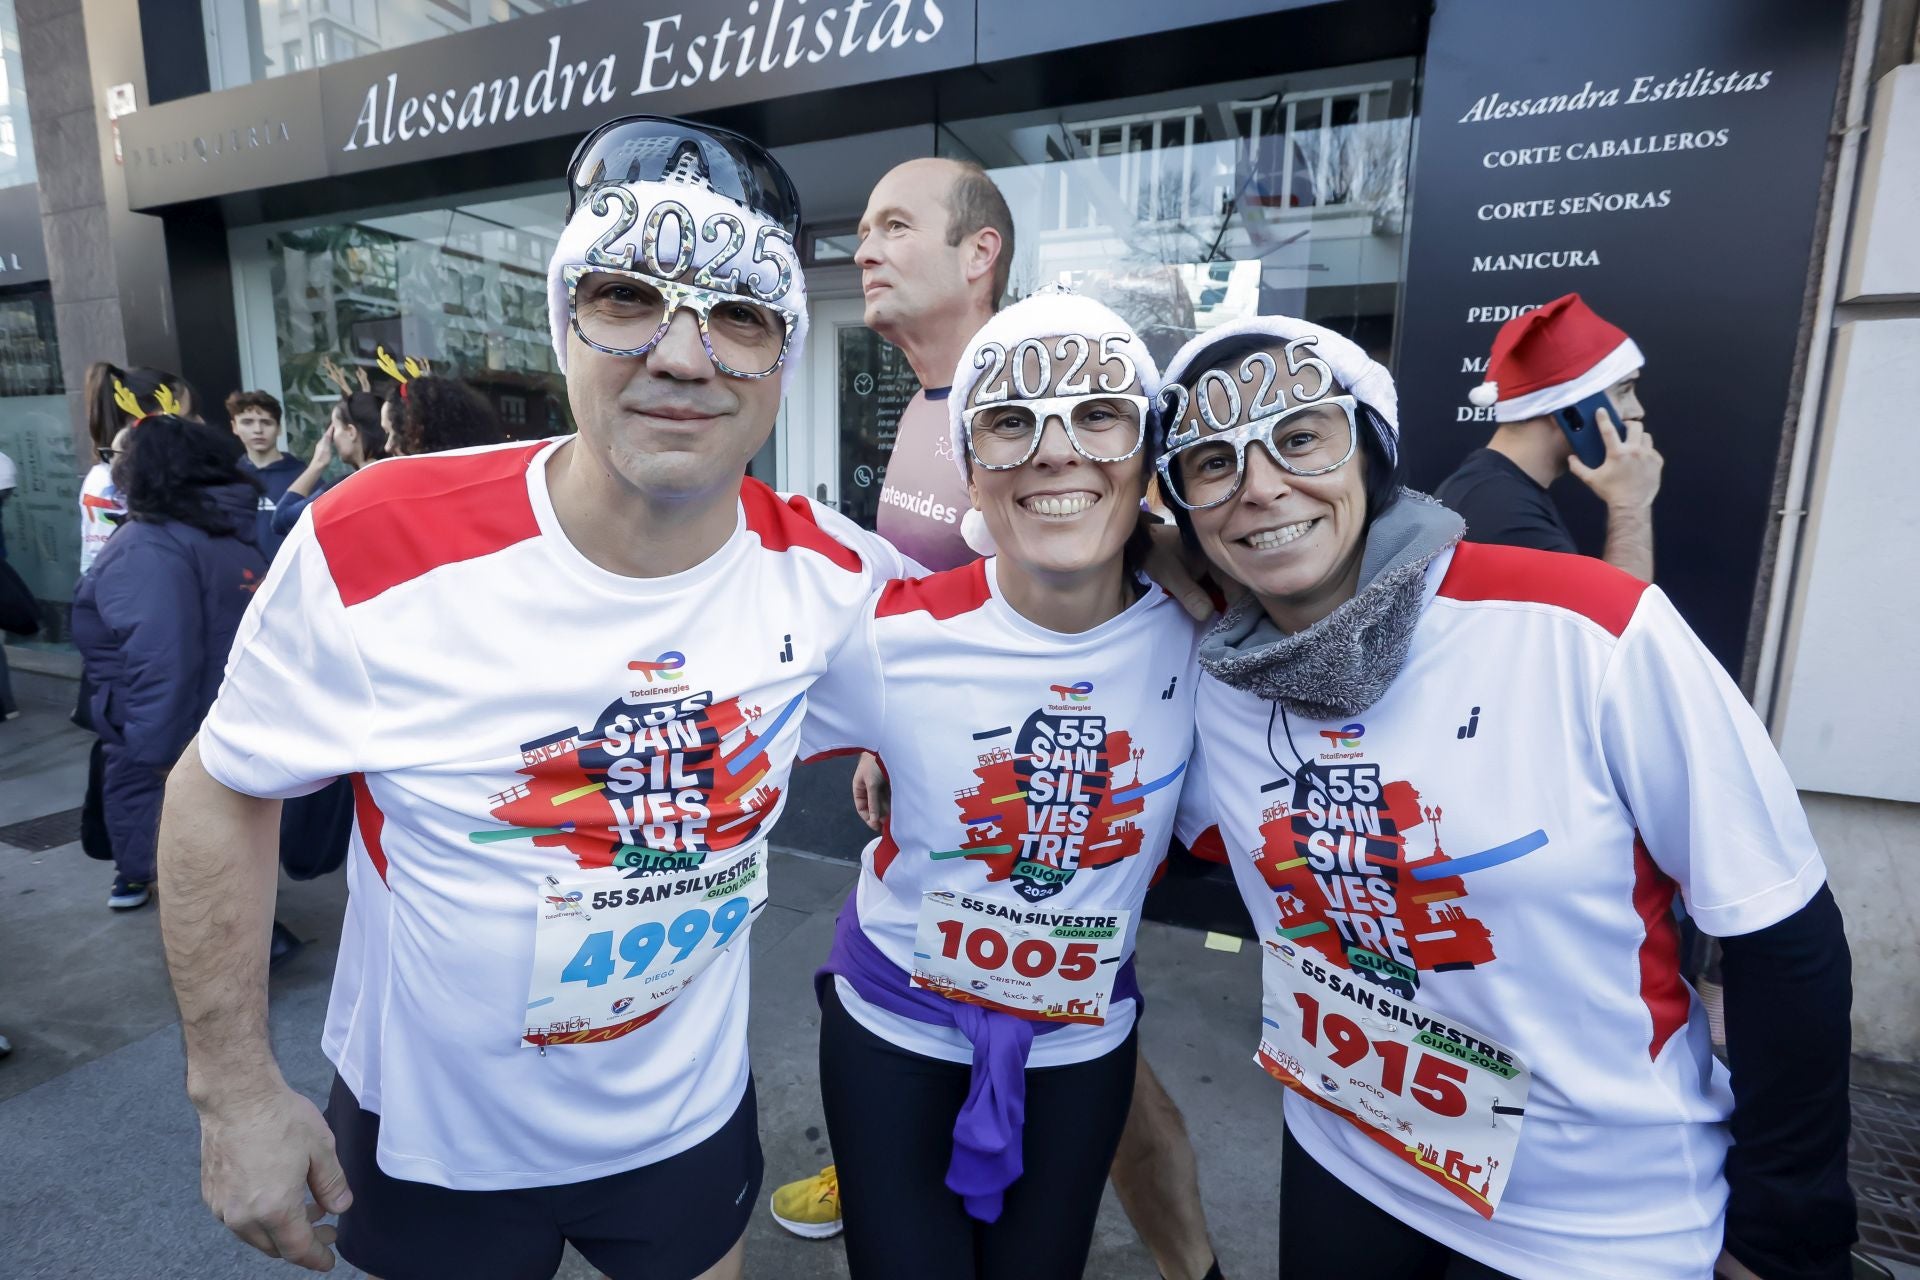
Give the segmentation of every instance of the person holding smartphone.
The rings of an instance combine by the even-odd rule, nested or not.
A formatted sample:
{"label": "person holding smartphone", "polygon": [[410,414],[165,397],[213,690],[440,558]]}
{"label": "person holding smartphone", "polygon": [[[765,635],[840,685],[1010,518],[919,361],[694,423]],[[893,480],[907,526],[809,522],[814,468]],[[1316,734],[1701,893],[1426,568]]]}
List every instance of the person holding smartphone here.
{"label": "person holding smartphone", "polygon": [[1569,469],[1607,505],[1607,531],[1601,559],[1645,581],[1652,581],[1654,540],[1651,507],[1660,485],[1663,461],[1646,429],[1636,384],[1645,359],[1631,337],[1590,309],[1577,293],[1569,293],[1504,324],[1493,342],[1485,380],[1469,397],[1480,407],[1492,407],[1498,427],[1485,447],[1471,452],[1434,494],[1464,518],[1473,541],[1569,553],[1580,551],[1546,489]]}

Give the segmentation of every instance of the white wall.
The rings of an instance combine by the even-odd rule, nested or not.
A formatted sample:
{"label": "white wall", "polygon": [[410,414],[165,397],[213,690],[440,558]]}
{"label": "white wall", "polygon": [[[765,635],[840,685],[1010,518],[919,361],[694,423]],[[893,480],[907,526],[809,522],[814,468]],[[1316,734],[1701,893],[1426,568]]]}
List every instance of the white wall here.
{"label": "white wall", "polygon": [[1797,784],[1803,789],[1920,803],[1920,505],[1920,318],[1849,322],[1837,332],[1794,624],[1778,727],[1781,751]]}
{"label": "white wall", "polygon": [[1877,85],[1839,296],[1841,301],[1808,497],[1807,537],[1798,567],[1773,727],[1827,863],[1831,887],[1846,919],[1854,965],[1853,1048],[1862,1057],[1910,1067],[1920,1064],[1920,952],[1912,923],[1920,912],[1920,322],[1913,302],[1920,297],[1920,65],[1891,71]]}
{"label": "white wall", "polygon": [[1909,1066],[1920,1065],[1920,999],[1915,996],[1915,980],[1920,977],[1920,943],[1912,924],[1920,914],[1920,806],[1840,796],[1808,794],[1803,796],[1811,829],[1828,862],[1830,886],[1845,920],[1853,961],[1853,1053],[1864,1057]]}
{"label": "white wall", "polygon": [[1846,306],[1833,348],[1784,665],[1786,675],[1775,717],[1776,737],[1797,783],[1802,789],[1920,803],[1920,505],[1920,322],[1909,302],[1920,295],[1920,64],[1891,71],[1877,86],[1841,293]]}

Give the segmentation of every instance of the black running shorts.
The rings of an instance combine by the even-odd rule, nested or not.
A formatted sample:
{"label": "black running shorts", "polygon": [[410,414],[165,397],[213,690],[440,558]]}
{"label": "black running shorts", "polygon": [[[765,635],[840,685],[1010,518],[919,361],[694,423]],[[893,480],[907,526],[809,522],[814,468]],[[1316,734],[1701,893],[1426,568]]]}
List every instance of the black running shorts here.
{"label": "black running shorts", "polygon": [[550,1280],[568,1242],[611,1280],[689,1280],[717,1264],[741,1236],[756,1205],[763,1174],[755,1091],[751,1080],[735,1113],[720,1130],[694,1147],[659,1162],[594,1180],[541,1188],[489,1191],[458,1190],[391,1177],[376,1166],[379,1115],[362,1109],[348,1087],[336,1075],[326,1113],[354,1202],[339,1219],[338,1253],[349,1262],[383,1280]]}

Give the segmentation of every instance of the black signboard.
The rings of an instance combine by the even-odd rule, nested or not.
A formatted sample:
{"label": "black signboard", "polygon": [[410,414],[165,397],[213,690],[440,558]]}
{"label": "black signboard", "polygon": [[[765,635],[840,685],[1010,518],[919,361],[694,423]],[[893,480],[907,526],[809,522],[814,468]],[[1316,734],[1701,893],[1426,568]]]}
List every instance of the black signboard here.
{"label": "black signboard", "polygon": [[[1617,0],[1601,6],[1581,0],[1439,0],[1431,27],[1413,183],[1398,375],[1405,448],[1416,487],[1432,489],[1495,425],[1467,401],[1502,321],[1572,290],[1634,337],[1647,359],[1639,393],[1666,466],[1656,509],[1656,579],[1727,668],[1739,673],[1788,400],[1848,8],[1831,0]],[[1566,478],[1554,488],[1583,551],[1600,551],[1605,512],[1581,483]]]}
{"label": "black signboard", "polygon": [[614,116],[633,113],[684,114],[948,69],[973,62],[975,38],[973,0],[856,0],[832,6],[795,0],[593,0],[351,60],[280,79],[146,108],[120,121],[130,206],[136,210],[294,181],[399,165],[584,131]]}
{"label": "black signboard", "polygon": [[326,146],[322,128],[320,72],[312,70],[141,109],[116,121],[119,135],[118,159],[124,170],[129,207],[136,211],[203,197],[269,187],[326,174]]}
{"label": "black signboard", "polygon": [[0,287],[44,281],[49,274],[43,236],[37,185],[31,183],[0,189]]}

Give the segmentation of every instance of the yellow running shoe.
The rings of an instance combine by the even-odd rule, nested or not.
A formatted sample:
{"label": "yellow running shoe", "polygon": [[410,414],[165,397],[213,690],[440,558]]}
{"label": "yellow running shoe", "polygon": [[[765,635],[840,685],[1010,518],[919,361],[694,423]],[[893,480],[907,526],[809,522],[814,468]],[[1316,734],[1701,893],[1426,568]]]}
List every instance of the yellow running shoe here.
{"label": "yellow running shoe", "polygon": [[779,1225],[796,1235],[812,1239],[830,1238],[843,1230],[836,1165],[829,1165],[814,1176],[785,1184],[773,1192],[770,1205],[772,1216]]}

